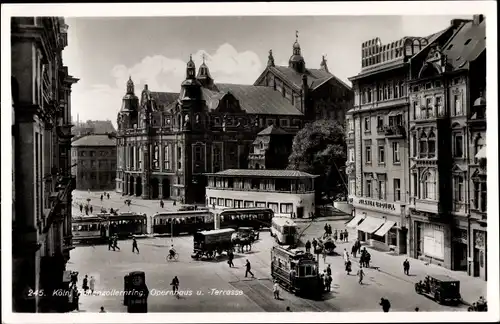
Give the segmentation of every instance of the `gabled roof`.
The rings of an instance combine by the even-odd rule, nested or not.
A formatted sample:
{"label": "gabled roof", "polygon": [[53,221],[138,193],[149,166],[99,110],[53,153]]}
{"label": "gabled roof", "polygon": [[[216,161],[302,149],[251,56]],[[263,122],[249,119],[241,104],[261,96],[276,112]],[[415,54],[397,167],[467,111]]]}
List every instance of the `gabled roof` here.
{"label": "gabled roof", "polygon": [[283,96],[280,92],[276,91],[273,88],[262,86],[231,84],[218,84],[216,85],[220,92],[228,93],[229,92],[238,100],[242,109],[250,114],[288,115],[295,115],[299,116],[303,114]]}
{"label": "gabled roof", "polygon": [[177,100],[179,96],[179,93],[165,92],[150,92],[150,95],[152,99],[156,102],[157,106],[161,106],[166,107]]}
{"label": "gabled roof", "polygon": [[[321,69],[307,69],[305,74],[307,75],[307,79],[309,88],[313,90],[317,88],[324,83],[329,80],[333,78],[334,79],[345,87],[350,90],[352,88],[341,80],[336,77],[332,74]],[[269,70],[276,73],[283,78],[291,83],[297,89],[302,89],[302,76],[303,74],[296,71],[292,68],[284,66],[275,66],[273,67],[269,67]]]}
{"label": "gabled roof", "polygon": [[71,143],[73,147],[77,146],[79,147],[86,146],[116,146],[116,142],[115,138],[111,138],[107,135],[88,135],[78,139]]}
{"label": "gabled roof", "polygon": [[213,174],[207,174],[209,175],[232,176],[264,177],[287,178],[314,178],[318,176],[304,172],[295,170],[283,170],[261,169],[229,169]]}
{"label": "gabled roof", "polygon": [[453,68],[454,70],[459,69],[468,69],[470,61],[475,61],[486,48],[485,19],[480,24],[476,24],[472,21],[465,23],[461,29],[452,37],[444,47],[443,54],[447,56],[448,62]]}
{"label": "gabled roof", "polygon": [[289,135],[289,133],[282,129],[276,126],[272,125],[269,126],[257,134],[258,136],[279,135]]}

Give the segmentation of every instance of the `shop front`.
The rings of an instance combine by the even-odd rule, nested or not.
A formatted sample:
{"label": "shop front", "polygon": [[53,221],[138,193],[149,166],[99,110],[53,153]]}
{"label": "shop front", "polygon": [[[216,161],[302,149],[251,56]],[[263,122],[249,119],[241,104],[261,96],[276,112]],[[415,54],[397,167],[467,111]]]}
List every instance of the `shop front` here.
{"label": "shop front", "polygon": [[414,219],[413,222],[414,253],[410,256],[434,264],[452,269],[452,259],[451,255],[452,247],[452,243],[450,229],[449,225],[443,224],[445,223],[432,222],[420,219]]}
{"label": "shop front", "polygon": [[384,202],[363,198],[352,197],[350,200],[354,209],[353,218],[346,226],[351,228],[355,228],[358,232],[358,239],[363,242],[376,249],[384,251],[393,251],[398,254],[406,254],[406,235],[407,231],[404,225],[404,206],[394,203]]}
{"label": "shop front", "polygon": [[483,278],[481,279],[487,280],[487,249],[486,245],[487,239],[487,233],[482,230],[473,230],[474,239],[473,244],[473,276]]}

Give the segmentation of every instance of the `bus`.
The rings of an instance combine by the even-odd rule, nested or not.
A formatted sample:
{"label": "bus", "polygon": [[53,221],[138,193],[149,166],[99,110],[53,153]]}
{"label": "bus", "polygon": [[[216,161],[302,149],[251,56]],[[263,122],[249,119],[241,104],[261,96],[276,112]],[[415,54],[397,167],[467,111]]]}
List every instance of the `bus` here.
{"label": "bus", "polygon": [[214,229],[214,214],[207,210],[190,210],[188,211],[164,212],[155,214],[152,218],[152,232],[155,234],[163,234],[178,235],[182,233],[193,234],[199,231],[210,230]]}
{"label": "bus", "polygon": [[147,234],[147,218],[146,214],[128,213],[121,213],[119,214],[98,214],[106,223],[108,229],[107,233],[108,237],[115,235],[121,238],[127,238],[134,235],[140,235]]}
{"label": "bus", "polygon": [[219,214],[220,218],[220,228],[230,228],[237,229],[240,227],[251,227],[255,230],[259,230],[262,228],[267,227],[267,228],[271,227],[271,223],[274,216],[273,210],[268,208],[260,208],[236,208],[226,209],[222,210]]}
{"label": "bus", "polygon": [[283,217],[275,217],[272,219],[271,234],[275,239],[278,244],[295,245],[296,241],[297,231],[297,225],[291,220],[287,218]]}
{"label": "bus", "polygon": [[84,216],[80,217],[72,217],[72,229],[73,241],[81,243],[89,243],[93,242],[104,241],[106,237],[106,228],[104,220],[102,217],[94,216]]}

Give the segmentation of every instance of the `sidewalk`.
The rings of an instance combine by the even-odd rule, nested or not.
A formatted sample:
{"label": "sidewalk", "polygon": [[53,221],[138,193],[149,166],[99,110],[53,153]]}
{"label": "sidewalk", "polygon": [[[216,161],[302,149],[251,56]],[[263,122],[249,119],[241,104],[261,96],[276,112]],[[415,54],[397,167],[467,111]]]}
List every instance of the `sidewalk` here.
{"label": "sidewalk", "polygon": [[[436,274],[447,275],[455,279],[460,281],[460,289],[463,303],[469,305],[478,300],[480,296],[484,296],[487,300],[487,281],[474,277],[468,276],[466,272],[455,271],[444,268],[434,264],[427,264],[423,261],[412,258],[405,255],[395,255],[388,252],[379,251],[364,245],[371,255],[371,268],[397,279],[413,284],[424,279],[425,275],[430,274]],[[354,231],[348,229],[349,233],[349,242],[345,243],[337,242],[337,246],[336,250],[339,254],[345,248],[350,252],[355,236]],[[320,237],[323,233],[322,229],[315,233],[307,231],[301,240],[305,241],[314,237]],[[403,263],[406,258],[410,263],[410,275],[408,276],[403,273]],[[358,264],[359,257],[357,258],[352,258],[353,263]]]}

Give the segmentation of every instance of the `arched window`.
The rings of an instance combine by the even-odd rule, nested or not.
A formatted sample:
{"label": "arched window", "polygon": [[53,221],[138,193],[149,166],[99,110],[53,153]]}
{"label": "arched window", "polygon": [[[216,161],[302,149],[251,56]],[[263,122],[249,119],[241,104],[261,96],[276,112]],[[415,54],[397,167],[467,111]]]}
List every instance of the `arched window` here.
{"label": "arched window", "polygon": [[421,132],[419,140],[419,156],[420,158],[427,157],[428,151],[428,146],[427,137],[425,133],[426,132]]}
{"label": "arched window", "polygon": [[435,134],[431,131],[429,135],[427,140],[428,152],[428,157],[430,158],[434,158],[436,155],[436,138]]}
{"label": "arched window", "polygon": [[417,39],[416,38],[413,42],[413,54],[417,54],[420,50],[420,41]]}
{"label": "arched window", "polygon": [[435,188],[436,184],[434,174],[430,171],[429,171],[424,174],[422,178],[423,188],[423,199],[429,199],[434,200],[436,199],[435,194]]}

